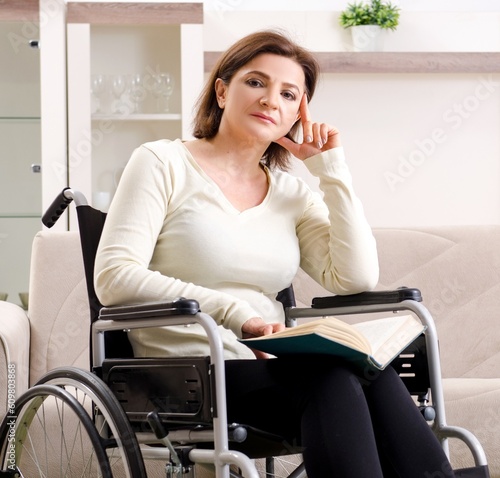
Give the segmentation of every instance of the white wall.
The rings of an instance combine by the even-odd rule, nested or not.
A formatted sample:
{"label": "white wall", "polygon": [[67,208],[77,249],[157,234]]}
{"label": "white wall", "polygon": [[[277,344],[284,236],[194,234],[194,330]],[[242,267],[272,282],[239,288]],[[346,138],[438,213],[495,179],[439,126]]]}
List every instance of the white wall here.
{"label": "white wall", "polygon": [[[401,226],[449,224],[483,224],[500,222],[499,164],[500,160],[500,75],[470,74],[385,74],[367,75],[324,74],[318,93],[310,106],[317,120],[334,123],[341,129],[356,187],[364,203],[368,218],[373,226]],[[222,50],[245,34],[258,29],[277,26],[285,28],[303,45],[315,51],[344,51],[350,49],[349,33],[338,26],[338,14],[350,0],[205,0],[204,44],[207,51]],[[402,8],[400,27],[386,39],[386,49],[394,51],[500,51],[500,0],[392,0]],[[297,170],[299,174],[306,174],[299,163]]]}
{"label": "white wall", "polygon": [[[374,227],[383,227],[451,224],[484,224],[500,222],[500,75],[470,74],[325,74],[310,108],[317,120],[333,123],[340,128],[358,193],[363,201],[368,218]],[[315,0],[307,2],[308,11],[301,11],[305,2],[278,0],[271,1],[209,0],[205,2],[205,50],[220,51],[245,34],[255,30],[270,27],[286,28],[303,45],[315,51],[345,51],[350,49],[349,33],[338,26],[338,13],[347,2]],[[500,1],[401,0],[402,14],[399,28],[386,39],[386,51],[500,51]],[[298,174],[305,174],[303,167],[297,166]]]}

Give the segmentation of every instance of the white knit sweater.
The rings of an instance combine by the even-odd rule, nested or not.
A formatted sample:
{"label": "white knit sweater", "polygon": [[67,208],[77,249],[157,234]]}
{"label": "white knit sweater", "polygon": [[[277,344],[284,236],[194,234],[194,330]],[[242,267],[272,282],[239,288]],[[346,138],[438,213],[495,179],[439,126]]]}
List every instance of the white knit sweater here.
{"label": "white knit sweater", "polygon": [[[282,305],[275,300],[276,294],[290,284],[300,266],[325,288],[336,294],[356,293],[374,287],[378,278],[378,262],[375,242],[359,201],[354,193],[342,148],[337,148],[304,160],[311,174],[319,177],[323,198],[312,192],[301,179],[281,171],[267,171],[269,182],[268,194],[260,205],[241,212],[234,208],[215,183],[199,166],[181,141],[162,140],[142,145],[136,150],[127,165],[109,211],[96,258],[95,284],[98,295],[104,306],[184,297],[198,300],[203,311],[211,315],[221,327],[226,358],[250,358],[254,355],[236,339],[241,336],[241,325],[250,318],[258,316],[269,322],[284,321]],[[208,355],[208,345],[200,326],[158,328],[130,332],[130,338],[137,356],[186,355]]]}

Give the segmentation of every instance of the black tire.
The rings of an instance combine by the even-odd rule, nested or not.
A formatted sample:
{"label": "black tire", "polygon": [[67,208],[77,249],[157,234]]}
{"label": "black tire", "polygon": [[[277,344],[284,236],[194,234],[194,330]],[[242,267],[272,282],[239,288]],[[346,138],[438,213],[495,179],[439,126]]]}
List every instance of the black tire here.
{"label": "black tire", "polygon": [[105,448],[92,420],[77,399],[65,390],[54,385],[37,385],[26,392],[15,402],[15,410],[10,410],[0,425],[0,476],[37,477],[49,477],[53,478],[74,476],[112,478],[112,472]]}
{"label": "black tire", "polygon": [[126,415],[117,399],[104,382],[93,373],[74,367],[55,368],[40,379],[38,383],[45,383],[59,386],[67,391],[76,398],[85,409],[94,422],[97,429],[104,442],[114,478],[143,478],[147,476],[141,452],[134,432]]}

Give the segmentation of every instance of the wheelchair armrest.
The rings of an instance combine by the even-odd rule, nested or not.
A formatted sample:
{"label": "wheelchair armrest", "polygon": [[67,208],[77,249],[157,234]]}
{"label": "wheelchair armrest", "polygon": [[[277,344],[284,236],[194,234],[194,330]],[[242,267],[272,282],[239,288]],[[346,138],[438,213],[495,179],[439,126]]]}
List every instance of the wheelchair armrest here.
{"label": "wheelchair armrest", "polygon": [[192,299],[179,298],[172,301],[166,302],[153,302],[120,306],[104,307],[100,309],[99,319],[122,320],[143,319],[157,317],[163,317],[187,315],[196,315],[200,310],[199,303]]}
{"label": "wheelchair armrest", "polygon": [[380,304],[386,304],[399,303],[405,300],[414,300],[418,302],[422,301],[421,293],[419,289],[402,287],[395,290],[381,291],[371,291],[348,295],[343,296],[341,295],[313,298],[311,308],[318,309],[357,306]]}

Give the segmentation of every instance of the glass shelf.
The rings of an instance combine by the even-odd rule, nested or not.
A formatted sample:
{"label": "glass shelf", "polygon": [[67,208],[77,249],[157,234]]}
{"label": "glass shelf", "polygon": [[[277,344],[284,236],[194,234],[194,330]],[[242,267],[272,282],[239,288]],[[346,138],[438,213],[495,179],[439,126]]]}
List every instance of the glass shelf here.
{"label": "glass shelf", "polygon": [[0,114],[0,122],[9,122],[18,121],[22,122],[31,121],[39,121],[42,119],[38,116],[18,116],[20,117],[14,116],[1,116]]}
{"label": "glass shelf", "polygon": [[21,305],[19,293],[29,290],[30,261],[33,238],[42,228],[41,218],[42,200],[41,174],[34,174],[32,164],[41,164],[41,92],[40,69],[40,51],[29,46],[28,38],[39,38],[39,8],[38,1],[8,2],[6,8],[1,1],[0,11],[4,14],[10,4],[21,18],[11,22],[0,22],[0,54],[2,67],[0,71],[0,142],[2,149],[0,165],[0,291],[8,293],[8,301]]}
{"label": "glass shelf", "polygon": [[28,218],[37,219],[41,219],[41,214],[33,213],[24,213],[8,214],[0,213],[0,219],[24,219]]}
{"label": "glass shelf", "polygon": [[92,120],[95,121],[101,120],[108,121],[180,121],[182,118],[181,114],[172,114],[141,114],[119,115],[104,115],[96,114],[92,115]]}

